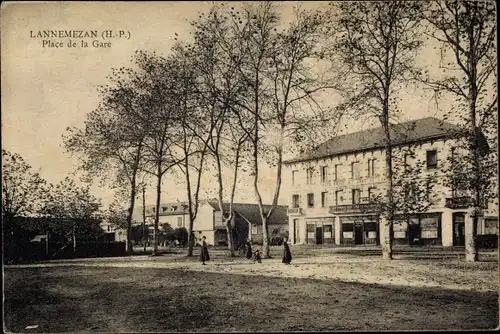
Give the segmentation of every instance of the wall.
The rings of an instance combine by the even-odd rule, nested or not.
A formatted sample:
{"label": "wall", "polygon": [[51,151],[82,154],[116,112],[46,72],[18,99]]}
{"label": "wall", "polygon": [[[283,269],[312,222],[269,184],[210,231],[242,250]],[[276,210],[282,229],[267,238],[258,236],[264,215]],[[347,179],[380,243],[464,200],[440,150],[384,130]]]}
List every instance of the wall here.
{"label": "wall", "polygon": [[[251,238],[252,242],[258,243],[262,243],[263,237],[263,228],[261,224],[257,225],[258,224],[253,224],[253,226],[249,224],[250,228]],[[271,238],[273,230],[278,229],[283,232],[288,230],[289,226],[286,224],[270,224],[272,225],[268,225],[268,234],[269,238]]]}
{"label": "wall", "polygon": [[[189,224],[189,216],[188,214],[182,215],[184,214],[178,214],[174,215],[166,215],[164,216],[160,215],[159,218],[159,226],[160,228],[162,224],[167,223],[173,228],[179,228],[183,227],[187,229]],[[178,223],[178,219],[180,219],[180,226]]]}
{"label": "wall", "polygon": [[193,226],[194,231],[213,231],[214,227],[214,208],[208,204],[204,203],[201,203],[198,209],[198,213]]}
{"label": "wall", "polygon": [[[318,159],[314,161],[294,163],[285,167],[284,174],[284,183],[287,184],[289,209],[293,207],[293,194],[299,195],[299,205],[302,213],[289,213],[289,230],[291,241],[294,233],[293,222],[297,218],[299,223],[298,243],[305,243],[306,226],[304,219],[315,217],[334,217],[328,212],[330,206],[352,204],[352,189],[361,189],[361,198],[368,197],[368,188],[375,186],[379,192],[385,192],[385,153],[382,149],[368,152]],[[453,242],[453,231],[452,212],[463,211],[463,209],[451,210],[445,207],[446,198],[451,197],[451,189],[445,185],[443,169],[449,165],[448,157],[451,153],[451,147],[457,146],[454,140],[436,140],[414,146],[415,160],[424,163],[421,177],[433,175],[437,178],[437,182],[434,186],[433,191],[432,204],[427,212],[442,212],[441,229],[442,245],[451,246]],[[425,166],[426,158],[426,151],[437,149],[437,168],[429,169]],[[498,217],[498,199],[495,199],[489,206],[485,216],[490,217]],[[351,164],[354,160],[359,162],[360,177],[356,179],[351,179]],[[374,176],[368,176],[368,159],[376,159]],[[340,241],[340,222],[335,220],[335,244]],[[314,208],[308,208],[307,193],[314,193]],[[321,166],[327,166],[326,182],[321,181]],[[321,207],[321,192],[328,192],[325,207]],[[342,189],[342,199],[336,203],[334,193]],[[307,182],[307,168],[313,168],[311,182]],[[403,157],[403,151],[397,147],[394,151],[395,156]],[[339,166],[337,170],[337,179],[335,179],[335,165]],[[292,171],[296,171],[295,177],[292,183]],[[483,226],[483,222],[480,223],[479,232]]]}

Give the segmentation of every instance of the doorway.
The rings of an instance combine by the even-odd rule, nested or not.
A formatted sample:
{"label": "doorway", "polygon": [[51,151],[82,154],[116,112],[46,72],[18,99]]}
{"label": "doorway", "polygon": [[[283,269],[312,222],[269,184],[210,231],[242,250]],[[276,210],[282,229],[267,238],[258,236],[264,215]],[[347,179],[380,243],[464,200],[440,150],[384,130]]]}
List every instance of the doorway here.
{"label": "doorway", "polygon": [[454,213],[453,216],[453,246],[465,246],[465,217],[464,213]]}
{"label": "doorway", "polygon": [[316,229],[316,244],[323,244],[323,227],[321,226],[317,226]]}
{"label": "doorway", "polygon": [[364,244],[364,233],[363,224],[355,223],[354,230],[354,243],[357,244]]}

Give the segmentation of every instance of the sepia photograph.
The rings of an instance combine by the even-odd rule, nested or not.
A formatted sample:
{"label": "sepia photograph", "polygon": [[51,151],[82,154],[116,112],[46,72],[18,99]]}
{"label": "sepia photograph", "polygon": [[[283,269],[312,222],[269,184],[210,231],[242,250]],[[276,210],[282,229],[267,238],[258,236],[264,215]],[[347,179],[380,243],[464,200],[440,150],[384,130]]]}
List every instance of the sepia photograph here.
{"label": "sepia photograph", "polygon": [[3,1],[0,8],[1,74],[3,331],[7,333],[319,332],[498,331],[500,307],[497,58],[497,6],[492,0],[364,1],[80,1]]}

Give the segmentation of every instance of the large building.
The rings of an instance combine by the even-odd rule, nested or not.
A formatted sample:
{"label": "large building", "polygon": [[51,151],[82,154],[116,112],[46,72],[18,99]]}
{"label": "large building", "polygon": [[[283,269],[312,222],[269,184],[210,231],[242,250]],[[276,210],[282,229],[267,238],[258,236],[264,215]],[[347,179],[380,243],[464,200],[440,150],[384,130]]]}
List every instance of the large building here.
{"label": "large building", "polygon": [[[222,214],[217,200],[204,200],[199,203],[197,215],[193,225],[193,229],[198,239],[205,235],[206,241],[209,245],[221,245],[227,242],[227,232],[222,218]],[[262,225],[260,217],[259,208],[257,204],[234,203],[232,207],[233,211],[233,219],[232,224],[234,236],[237,241],[242,244],[247,238],[257,243],[262,242]],[[186,202],[176,202],[160,204],[159,225],[168,224],[173,228],[178,228],[183,227],[188,229],[189,221],[189,216],[188,207]],[[271,235],[274,231],[278,233],[288,231],[288,226],[287,207],[278,205],[275,210],[268,223],[268,229]],[[156,209],[154,205],[150,205],[146,207],[146,221],[152,236],[152,229],[153,217]],[[134,211],[133,221],[137,224],[142,223],[142,206]],[[223,209],[227,212],[229,209],[229,203],[223,203]],[[270,205],[264,205],[264,210],[269,210]]]}
{"label": "large building", "polygon": [[[286,161],[284,180],[289,184],[289,233],[292,244],[379,244],[381,228],[376,206],[371,199],[377,194],[384,194],[386,190],[384,136],[383,128],[376,128],[335,137],[318,146],[313,150],[296,158]],[[465,215],[467,208],[466,198],[446,187],[443,182],[444,167],[447,162],[447,157],[455,152],[456,142],[450,135],[458,130],[457,126],[431,117],[394,125],[390,129],[391,137],[394,144],[394,158],[404,156],[404,165],[421,163],[423,167],[414,177],[419,178],[433,175],[438,181],[434,187],[430,205],[425,212],[416,212],[404,219],[400,219],[394,227],[394,236],[396,244],[435,244],[445,246],[464,245]],[[484,217],[478,221],[478,234],[498,234],[498,199],[488,204]],[[411,146],[412,154],[405,153]],[[393,160],[393,164],[403,164]]]}

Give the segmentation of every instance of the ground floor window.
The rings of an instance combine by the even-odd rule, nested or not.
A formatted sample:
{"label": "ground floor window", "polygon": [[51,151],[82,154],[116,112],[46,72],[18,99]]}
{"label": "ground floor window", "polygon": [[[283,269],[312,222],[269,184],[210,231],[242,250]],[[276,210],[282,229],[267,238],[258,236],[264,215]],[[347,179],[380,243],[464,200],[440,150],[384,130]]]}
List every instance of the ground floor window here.
{"label": "ground floor window", "polygon": [[482,234],[491,235],[498,235],[499,231],[498,220],[497,218],[486,218],[484,222],[484,233]]}
{"label": "ground floor window", "polygon": [[408,242],[410,245],[415,244],[441,244],[441,213],[430,213],[428,214],[423,214],[417,215],[410,217],[409,221],[408,232]]}
{"label": "ground floor window", "polygon": [[311,221],[310,219],[306,224],[306,244],[332,244],[335,242],[335,238],[334,219],[329,218],[327,219],[322,219]]}
{"label": "ground floor window", "polygon": [[379,244],[379,234],[378,221],[376,217],[364,216],[359,217],[341,217],[341,244]]}

